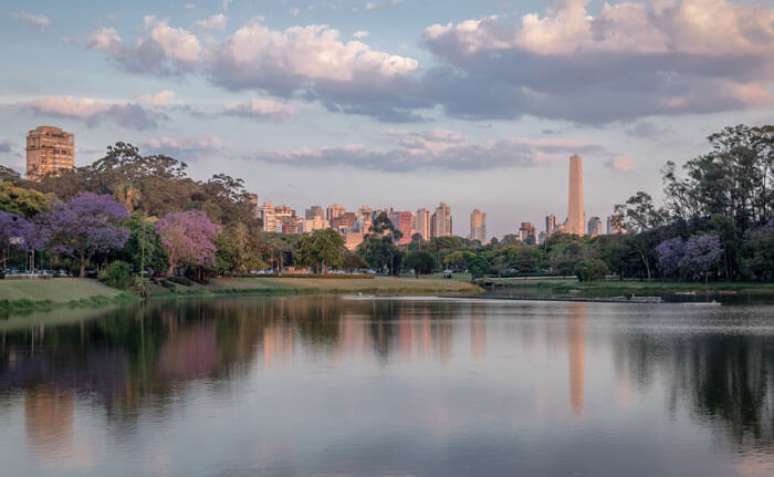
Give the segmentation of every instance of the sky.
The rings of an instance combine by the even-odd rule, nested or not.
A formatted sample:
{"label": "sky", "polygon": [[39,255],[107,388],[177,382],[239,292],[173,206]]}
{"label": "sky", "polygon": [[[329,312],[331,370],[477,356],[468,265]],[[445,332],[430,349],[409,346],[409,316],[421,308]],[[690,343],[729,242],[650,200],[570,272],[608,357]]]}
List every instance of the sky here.
{"label": "sky", "polygon": [[403,210],[434,209],[443,200],[452,207],[457,235],[466,235],[472,209],[487,212],[489,235],[513,234],[524,220],[543,226],[545,215],[567,216],[568,157],[576,152],[585,158],[586,216],[608,216],[614,207],[640,189],[660,197],[660,170],[668,160],[682,163],[709,150],[706,137],[728,125],[774,123],[774,0],[511,1],[368,0],[134,0],[130,2],[69,0],[4,0],[0,6],[0,163],[23,171],[25,132],[44,123],[75,133],[78,166],[100,159],[108,145],[120,140],[137,145],[146,153],[164,153],[189,163],[191,175],[201,180],[220,172],[242,178],[258,198],[302,210],[310,206],[340,203],[352,210],[362,205]]}

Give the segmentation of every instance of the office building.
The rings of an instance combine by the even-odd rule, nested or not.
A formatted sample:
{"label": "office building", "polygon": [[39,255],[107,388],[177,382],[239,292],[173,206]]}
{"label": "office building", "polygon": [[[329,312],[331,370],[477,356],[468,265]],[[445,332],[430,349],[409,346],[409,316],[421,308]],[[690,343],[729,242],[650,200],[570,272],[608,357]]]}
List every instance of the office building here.
{"label": "office building", "polygon": [[48,175],[55,175],[75,168],[75,154],[74,135],[56,127],[46,126],[41,126],[29,131],[26,140],[26,146],[27,178],[32,181],[39,181]]}
{"label": "office building", "polygon": [[549,237],[555,233],[559,232],[559,228],[556,216],[552,214],[547,216],[545,220],[545,233],[546,237]]}
{"label": "office building", "polygon": [[326,216],[325,216],[328,221],[332,223],[334,219],[338,218],[346,212],[346,208],[339,204],[332,204],[327,207],[326,212]]}
{"label": "office building", "polygon": [[527,222],[522,222],[519,231],[518,236],[522,243],[533,245],[537,243],[537,237],[536,230],[535,226],[531,223]]}
{"label": "office building", "polygon": [[416,233],[420,234],[425,241],[430,240],[431,236],[431,214],[429,210],[423,208],[417,210],[416,214],[415,223],[415,227]]}
{"label": "office building", "polygon": [[573,235],[584,236],[586,226],[584,197],[583,174],[583,162],[581,157],[576,154],[570,157],[569,178],[569,189],[567,227],[566,232]]}
{"label": "office building", "polygon": [[320,206],[313,206],[308,209],[306,209],[305,214],[305,219],[310,220],[317,218],[325,220],[325,210]]}

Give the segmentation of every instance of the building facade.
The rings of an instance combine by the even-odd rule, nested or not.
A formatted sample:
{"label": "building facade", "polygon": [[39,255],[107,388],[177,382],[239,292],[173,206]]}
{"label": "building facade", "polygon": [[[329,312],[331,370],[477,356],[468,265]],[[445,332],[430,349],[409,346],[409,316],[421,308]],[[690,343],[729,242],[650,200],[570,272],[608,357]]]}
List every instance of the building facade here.
{"label": "building facade", "polygon": [[486,214],[477,209],[472,211],[470,218],[470,233],[469,238],[472,240],[476,240],[483,244],[487,242],[486,223]]}
{"label": "building facade", "polygon": [[585,217],[584,191],[583,178],[583,162],[581,157],[577,154],[570,157],[569,168],[569,189],[567,226],[566,233],[579,236],[585,235],[586,222]]}
{"label": "building facade", "polygon": [[546,217],[545,222],[545,234],[548,238],[559,231],[557,217],[553,214]]}
{"label": "building facade", "polygon": [[75,152],[74,135],[56,127],[46,126],[41,126],[29,131],[26,140],[26,156],[27,176],[29,180],[38,181],[48,175],[55,175],[68,170],[72,170],[75,166]]}
{"label": "building facade", "polygon": [[429,210],[423,208],[417,210],[416,214],[415,223],[415,227],[416,233],[420,234],[425,241],[430,240],[431,236],[431,214]]}
{"label": "building facade", "polygon": [[453,223],[451,209],[445,202],[441,202],[439,206],[435,211],[431,219],[431,237],[447,237],[453,235]]}
{"label": "building facade", "polygon": [[411,238],[414,233],[414,214],[409,211],[391,211],[389,214],[389,218],[395,228],[401,232],[402,236],[398,243],[401,244],[407,244],[411,242]]}
{"label": "building facade", "polygon": [[597,237],[603,234],[603,224],[602,220],[598,217],[593,217],[589,220],[588,225],[587,234],[591,237]]}

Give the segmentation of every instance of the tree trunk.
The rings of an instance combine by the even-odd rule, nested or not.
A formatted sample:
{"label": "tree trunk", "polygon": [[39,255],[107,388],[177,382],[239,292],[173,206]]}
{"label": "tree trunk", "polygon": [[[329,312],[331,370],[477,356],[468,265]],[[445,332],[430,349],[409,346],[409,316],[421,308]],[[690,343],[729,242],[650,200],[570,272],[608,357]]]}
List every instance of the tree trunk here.
{"label": "tree trunk", "polygon": [[174,261],[172,257],[169,257],[168,262],[168,267],[166,275],[169,278],[174,276],[175,268],[175,266]]}
{"label": "tree trunk", "polygon": [[80,272],[79,277],[81,278],[85,278],[86,276],[86,265],[87,259],[85,254],[81,252],[80,257]]}

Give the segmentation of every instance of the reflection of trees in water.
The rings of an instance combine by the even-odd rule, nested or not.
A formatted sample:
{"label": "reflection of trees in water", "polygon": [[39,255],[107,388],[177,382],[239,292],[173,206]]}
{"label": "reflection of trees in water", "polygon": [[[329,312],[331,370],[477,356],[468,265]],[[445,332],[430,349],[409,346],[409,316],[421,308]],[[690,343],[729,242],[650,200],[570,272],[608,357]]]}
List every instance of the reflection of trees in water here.
{"label": "reflection of trees in water", "polygon": [[674,409],[681,400],[687,400],[691,410],[697,418],[703,421],[719,421],[738,445],[774,445],[774,341],[773,337],[742,334],[695,333],[687,336],[667,334],[660,335],[646,334],[627,335],[615,341],[615,360],[628,360],[628,369],[631,380],[642,389],[650,388],[657,374],[668,378],[670,408]]}

